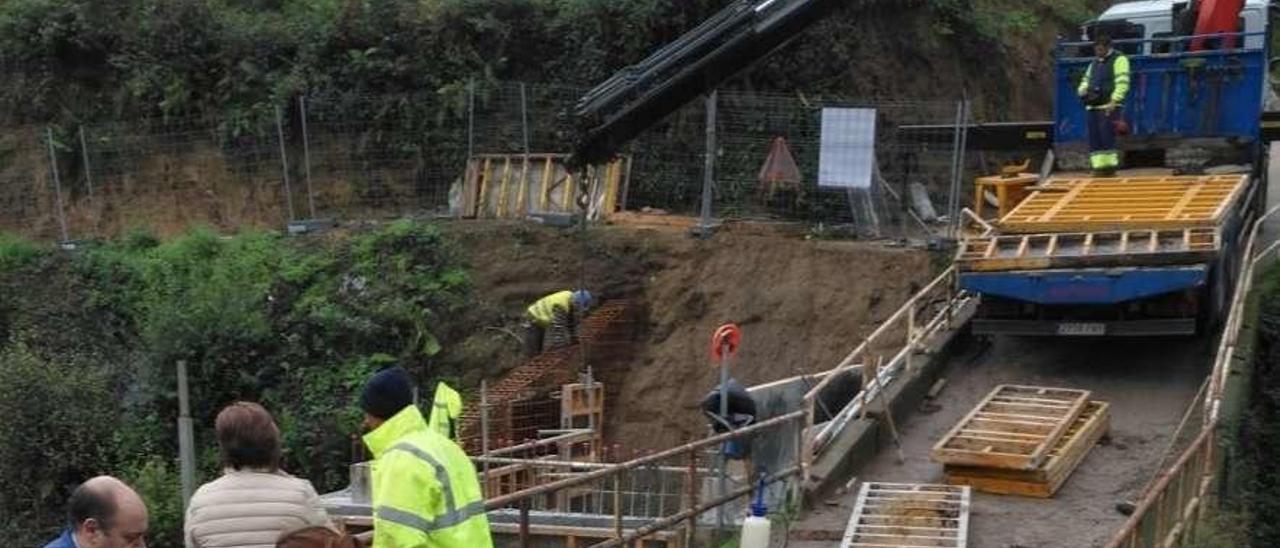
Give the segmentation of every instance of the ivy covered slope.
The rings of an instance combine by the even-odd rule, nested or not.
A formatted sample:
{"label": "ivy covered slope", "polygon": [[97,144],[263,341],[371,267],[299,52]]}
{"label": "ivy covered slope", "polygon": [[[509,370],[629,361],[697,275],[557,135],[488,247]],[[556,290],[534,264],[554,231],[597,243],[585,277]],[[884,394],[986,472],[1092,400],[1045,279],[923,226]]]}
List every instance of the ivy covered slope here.
{"label": "ivy covered slope", "polygon": [[[728,0],[209,0],[8,0],[0,3],[0,66],[7,84],[0,88],[0,113],[21,122],[66,124],[143,116],[217,115],[235,124],[269,116],[274,107],[304,92],[346,96],[385,96],[348,113],[354,119],[373,118],[407,93],[430,95],[463,109],[468,79],[515,80],[588,86],[654,51],[728,4]],[[965,92],[993,117],[1047,114],[1048,52],[1057,35],[1068,32],[1107,3],[1099,0],[852,0],[791,46],[728,87],[806,93],[837,93],[867,97],[954,98]]]}
{"label": "ivy covered slope", "polygon": [[322,240],[293,240],[265,233],[244,233],[229,238],[199,230],[165,243],[143,234],[75,253],[48,250],[13,238],[0,238],[0,416],[0,519],[0,534],[20,545],[34,545],[57,529],[68,488],[91,473],[121,474],[138,485],[151,504],[155,546],[180,546],[181,521],[176,468],[176,364],[184,360],[190,370],[192,406],[203,481],[217,476],[218,460],[211,428],[216,411],[236,398],[261,401],[276,414],[285,437],[285,460],[289,471],[310,479],[322,490],[344,487],[359,415],[353,400],[364,380],[383,363],[397,362],[417,372],[425,387],[439,379],[470,387],[486,372],[476,364],[471,334],[499,313],[471,303],[472,284],[450,239],[436,226],[399,222],[366,233],[331,236]]}

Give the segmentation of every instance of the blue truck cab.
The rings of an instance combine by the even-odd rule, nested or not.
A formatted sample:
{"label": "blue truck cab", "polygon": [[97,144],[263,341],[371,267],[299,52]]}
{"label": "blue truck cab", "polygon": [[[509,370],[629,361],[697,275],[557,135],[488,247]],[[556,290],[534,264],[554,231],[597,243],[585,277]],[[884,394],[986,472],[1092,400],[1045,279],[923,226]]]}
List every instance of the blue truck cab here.
{"label": "blue truck cab", "polygon": [[[1113,37],[1114,47],[1127,55],[1131,66],[1131,86],[1122,113],[1131,131],[1119,140],[1126,168],[1163,170],[1170,175],[1200,175],[1207,173],[1237,173],[1248,178],[1243,192],[1226,205],[1217,223],[1214,253],[1183,254],[1154,265],[1118,254],[1090,261],[1087,266],[1007,269],[998,271],[966,268],[958,258],[960,289],[981,295],[981,306],[972,326],[976,334],[1099,336],[1193,335],[1213,326],[1224,311],[1235,278],[1241,232],[1263,204],[1267,161],[1260,132],[1265,106],[1272,94],[1268,77],[1271,1],[1247,0],[1240,14],[1239,33],[1193,36],[1188,29],[1187,1],[1145,0],[1117,4],[1086,25],[1079,40],[1060,41],[1055,54],[1054,149],[1056,159],[1081,158],[1086,154],[1086,112],[1076,90],[1093,56],[1090,37],[1103,29]],[[1048,181],[1068,175],[1053,172]]]}

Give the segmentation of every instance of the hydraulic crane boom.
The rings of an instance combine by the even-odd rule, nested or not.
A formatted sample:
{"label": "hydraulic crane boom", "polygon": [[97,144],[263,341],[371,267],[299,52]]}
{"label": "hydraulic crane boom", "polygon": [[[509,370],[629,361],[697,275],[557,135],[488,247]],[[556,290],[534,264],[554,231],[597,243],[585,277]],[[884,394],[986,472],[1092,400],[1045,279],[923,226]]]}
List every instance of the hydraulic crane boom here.
{"label": "hydraulic crane boom", "polygon": [[581,98],[573,111],[581,132],[570,163],[579,166],[608,160],[623,145],[648,128],[696,97],[707,92],[799,35],[807,28],[844,3],[840,0],[737,0],[694,29],[637,64],[624,68]]}

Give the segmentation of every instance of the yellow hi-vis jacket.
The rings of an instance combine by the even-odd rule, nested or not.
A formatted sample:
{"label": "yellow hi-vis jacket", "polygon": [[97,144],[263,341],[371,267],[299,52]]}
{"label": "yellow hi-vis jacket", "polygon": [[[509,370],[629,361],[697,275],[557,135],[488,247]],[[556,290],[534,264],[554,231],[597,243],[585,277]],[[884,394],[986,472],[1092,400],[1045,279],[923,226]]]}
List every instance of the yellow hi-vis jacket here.
{"label": "yellow hi-vis jacket", "polygon": [[363,437],[375,459],[371,470],[374,536],[372,548],[493,548],[481,490],[474,467],[460,446],[430,430],[417,407],[409,406]]}
{"label": "yellow hi-vis jacket", "polygon": [[527,309],[527,313],[535,322],[544,327],[551,325],[558,315],[567,316],[572,308],[572,292],[567,290],[551,294],[537,301]]}
{"label": "yellow hi-vis jacket", "polygon": [[[1086,105],[1086,109],[1091,110],[1103,109],[1109,106],[1118,107],[1122,105],[1130,87],[1130,63],[1128,57],[1113,49],[1104,59],[1094,59],[1089,65],[1078,87],[1078,94],[1083,98],[1092,87],[1096,86],[1099,90],[1108,94],[1109,103],[1102,105]],[[1097,71],[1095,75],[1095,66]]]}
{"label": "yellow hi-vis jacket", "polygon": [[429,426],[431,430],[451,440],[457,441],[456,424],[461,415],[463,403],[460,394],[444,382],[438,382],[433,401],[433,407],[429,417]]}

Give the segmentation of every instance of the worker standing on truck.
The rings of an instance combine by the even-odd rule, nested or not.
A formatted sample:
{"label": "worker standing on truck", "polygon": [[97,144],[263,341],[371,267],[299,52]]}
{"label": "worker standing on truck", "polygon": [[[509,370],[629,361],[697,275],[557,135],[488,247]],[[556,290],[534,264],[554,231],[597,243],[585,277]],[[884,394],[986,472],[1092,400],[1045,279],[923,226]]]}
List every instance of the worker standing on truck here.
{"label": "worker standing on truck", "polygon": [[432,430],[413,401],[413,381],[404,369],[397,367],[380,371],[367,382],[360,397],[360,405],[365,414],[363,425],[367,432],[363,439],[374,457],[371,474],[374,536],[372,548],[492,548],[492,541],[476,470],[463,450],[455,443]]}
{"label": "worker standing on truck", "polygon": [[1130,86],[1130,65],[1127,57],[1113,48],[1110,36],[1099,31],[1095,37],[1093,47],[1095,55],[1078,87],[1078,93],[1086,106],[1091,168],[1095,177],[1109,177],[1114,175],[1120,164],[1120,159],[1117,144],[1117,121],[1121,119],[1123,104]]}
{"label": "worker standing on truck", "polygon": [[526,355],[532,357],[542,352],[547,333],[551,332],[551,341],[547,344],[547,348],[556,348],[569,345],[576,341],[576,330],[580,319],[595,304],[595,299],[591,292],[582,289],[572,291],[566,290],[550,294],[533,303],[526,311],[524,321]]}

